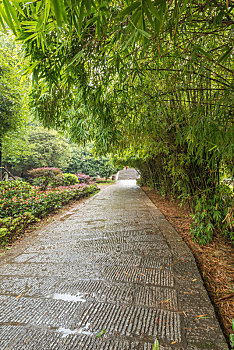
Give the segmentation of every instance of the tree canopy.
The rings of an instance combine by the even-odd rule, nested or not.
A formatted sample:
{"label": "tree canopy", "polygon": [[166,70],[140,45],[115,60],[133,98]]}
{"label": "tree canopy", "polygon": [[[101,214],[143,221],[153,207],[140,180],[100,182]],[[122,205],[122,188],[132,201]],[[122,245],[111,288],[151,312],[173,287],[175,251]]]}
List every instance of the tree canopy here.
{"label": "tree canopy", "polygon": [[24,142],[27,146],[28,150],[28,153],[22,152],[19,154],[5,154],[4,160],[11,168],[14,173],[19,176],[27,176],[27,171],[33,168],[46,167],[58,167],[64,170],[67,168],[69,163],[71,159],[71,154],[70,145],[55,131],[49,131],[39,126],[35,127],[36,126],[32,127],[28,127],[25,134]]}
{"label": "tree canopy", "polygon": [[[85,0],[70,1],[56,0],[29,2],[5,0],[0,7],[3,28],[5,22],[25,45],[25,53],[28,58],[27,73],[33,73],[33,78],[37,85],[32,96],[39,116],[46,126],[69,127],[73,136],[78,139],[96,138],[99,142],[98,147],[105,149],[118,139],[119,129],[116,125],[115,116],[113,112],[113,102],[118,105],[118,114],[130,95],[135,97],[135,85],[147,77],[163,81],[153,98],[156,102],[162,95],[166,101],[171,92],[181,94],[176,98],[186,102],[183,95],[187,95],[187,91],[195,96],[196,91],[203,91],[204,96],[208,83],[212,91],[232,90],[233,73],[230,57],[232,49],[231,37],[233,21],[231,15],[231,6],[226,2],[215,0],[210,1],[166,0],[117,1]],[[171,77],[175,78],[178,74],[181,81],[172,88]],[[90,119],[95,128],[89,128]],[[198,82],[203,87],[198,89]],[[192,100],[190,95],[186,101]]]}
{"label": "tree canopy", "polygon": [[[11,134],[15,134],[20,131],[24,124],[28,110],[26,100],[27,84],[22,84],[20,77],[19,70],[22,69],[21,61],[19,57],[19,49],[15,43],[13,36],[1,34],[0,32],[0,180],[2,177],[2,152],[3,146],[9,153],[9,145],[13,145],[12,139],[14,139]],[[9,137],[11,141],[9,144]]]}
{"label": "tree canopy", "polygon": [[227,195],[220,182],[223,174],[232,172],[233,145],[232,141],[233,129],[232,119],[233,99],[233,63],[232,59],[233,41],[233,27],[232,6],[229,1],[149,0],[104,1],[100,0],[54,0],[30,2],[4,0],[0,6],[1,26],[8,25],[23,44],[28,63],[26,73],[33,75],[34,86],[31,97],[31,104],[44,125],[68,131],[75,142],[87,142],[94,140],[97,152],[104,153],[111,152],[117,157],[136,165],[140,169],[144,179],[166,194],[173,194],[189,201],[191,207],[197,214],[198,237],[203,242],[211,238],[214,226],[224,222],[228,231],[231,227],[231,207],[229,201],[223,202]]}
{"label": "tree canopy", "polygon": [[[10,132],[11,140],[3,143],[3,161],[14,175],[20,176],[24,178],[28,178],[28,170],[44,167],[55,167],[74,174],[83,172],[92,177],[97,177],[98,175],[102,177],[107,177],[117,172],[111,163],[110,157],[100,157],[94,158],[92,151],[92,145],[89,145],[85,148],[71,143],[54,130],[47,130],[40,126],[28,123],[30,124],[25,129],[23,138],[16,134]],[[14,147],[16,150],[12,151],[10,146]]]}
{"label": "tree canopy", "polygon": [[18,51],[12,39],[6,35],[0,34],[0,100],[0,115],[1,119],[0,128],[0,139],[2,139],[8,131],[16,130],[20,123],[24,120],[22,110],[23,101],[24,97],[24,90],[22,84],[20,84],[20,77],[18,73],[20,66],[20,62],[18,56]]}

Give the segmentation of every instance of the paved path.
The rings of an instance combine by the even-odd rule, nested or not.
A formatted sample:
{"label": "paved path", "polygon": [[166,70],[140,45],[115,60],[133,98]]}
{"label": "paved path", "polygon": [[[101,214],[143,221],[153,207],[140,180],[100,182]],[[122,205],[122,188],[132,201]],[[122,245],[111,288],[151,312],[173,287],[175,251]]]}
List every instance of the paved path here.
{"label": "paved path", "polygon": [[[46,350],[100,349],[105,350],[151,350],[155,337],[160,341],[160,350],[228,349],[191,253],[171,226],[134,181],[124,180],[110,186],[55,222],[51,224],[38,234],[26,239],[0,259],[0,349],[5,350],[15,349]],[[96,337],[102,330],[106,332],[102,336]]]}

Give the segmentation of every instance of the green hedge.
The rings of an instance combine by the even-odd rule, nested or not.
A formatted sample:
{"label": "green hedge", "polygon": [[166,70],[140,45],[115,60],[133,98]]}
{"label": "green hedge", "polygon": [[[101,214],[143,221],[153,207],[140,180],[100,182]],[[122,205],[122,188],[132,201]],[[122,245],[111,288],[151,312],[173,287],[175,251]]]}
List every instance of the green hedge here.
{"label": "green hedge", "polygon": [[78,184],[70,186],[62,186],[44,191],[38,189],[25,182],[19,181],[14,181],[10,182],[0,182],[0,244],[4,245],[12,241],[14,237],[24,232],[25,229],[30,223],[35,222],[44,217],[51,212],[60,208],[71,200],[79,199],[83,197],[88,196],[98,190],[97,185],[93,183],[89,184]]}

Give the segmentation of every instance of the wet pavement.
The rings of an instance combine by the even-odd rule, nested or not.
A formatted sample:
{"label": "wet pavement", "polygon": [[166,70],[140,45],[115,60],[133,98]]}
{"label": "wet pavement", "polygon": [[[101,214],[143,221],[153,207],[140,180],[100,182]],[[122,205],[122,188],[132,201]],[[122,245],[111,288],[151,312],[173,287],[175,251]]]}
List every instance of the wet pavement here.
{"label": "wet pavement", "polygon": [[173,228],[140,188],[136,184],[135,180],[125,180],[137,176],[133,170],[129,169],[120,172],[118,182],[103,190],[39,232],[24,240],[0,259],[0,349],[61,350],[65,349],[109,350],[152,350],[156,336],[160,344],[160,350],[185,349],[189,350],[202,349],[224,350],[228,348],[191,252]]}

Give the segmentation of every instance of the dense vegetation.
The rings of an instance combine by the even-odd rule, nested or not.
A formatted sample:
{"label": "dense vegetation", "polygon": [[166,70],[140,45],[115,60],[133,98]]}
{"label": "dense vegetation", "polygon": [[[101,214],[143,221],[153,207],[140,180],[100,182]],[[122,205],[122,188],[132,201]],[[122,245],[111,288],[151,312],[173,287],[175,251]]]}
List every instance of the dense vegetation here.
{"label": "dense vegetation", "polygon": [[31,96],[31,105],[44,125],[67,131],[74,142],[87,142],[94,140],[96,149],[101,155],[109,152],[140,169],[143,181],[151,184],[167,195],[176,196],[189,203],[195,217],[193,232],[198,241],[205,243],[212,239],[213,233],[217,228],[232,239],[233,221],[231,189],[221,183],[223,176],[232,176],[233,145],[232,141],[233,129],[231,112],[233,99],[232,32],[233,21],[230,3],[219,0],[205,1],[172,0],[110,1],[60,1],[13,2],[5,0],[0,7],[0,13],[18,39],[23,42],[28,63],[26,71],[33,74],[34,86]]}
{"label": "dense vegetation", "polygon": [[[22,67],[19,56],[19,49],[11,36],[7,36],[0,33],[0,110],[0,167],[2,166],[2,151],[3,145],[9,149],[11,148],[17,148],[14,142],[14,137],[10,136],[10,143],[8,137],[9,133],[14,134],[21,128],[23,129],[27,116],[28,108],[26,100],[27,100],[26,96],[28,91],[27,86],[27,82],[23,84],[19,72]],[[0,179],[1,175],[2,169],[0,168]],[[21,149],[18,146],[18,151]]]}
{"label": "dense vegetation", "polygon": [[92,177],[109,177],[111,174],[115,174],[118,170],[113,167],[110,157],[95,157],[92,153],[92,145],[87,146],[84,148],[71,143],[54,130],[47,130],[42,127],[35,125],[30,125],[30,122],[29,125],[25,126],[23,135],[14,135],[14,143],[15,147],[13,149],[9,148],[10,144],[9,138],[13,136],[12,132],[7,133],[3,142],[2,153],[3,164],[6,165],[12,174],[24,178],[28,179],[28,170],[39,167],[57,167],[67,172],[73,173],[73,174],[81,172],[88,174]]}
{"label": "dense vegetation", "polygon": [[74,184],[71,176],[69,177],[62,173],[60,169],[50,168],[40,168],[33,171],[32,177],[38,180],[35,184],[38,186],[33,186],[26,182],[20,181],[4,181],[0,182],[0,245],[5,245],[12,242],[18,235],[23,233],[29,224],[36,222],[50,213],[68,203],[72,200],[76,200],[89,195],[97,191],[97,185],[91,182],[87,184],[83,183],[78,183],[78,179],[76,180],[76,184]]}

